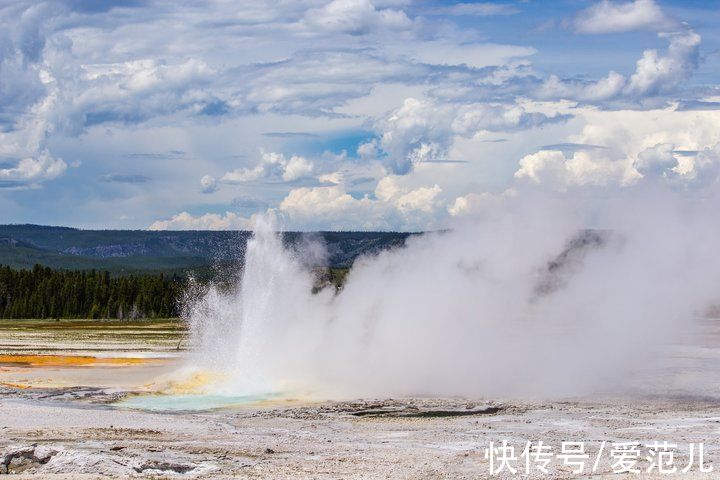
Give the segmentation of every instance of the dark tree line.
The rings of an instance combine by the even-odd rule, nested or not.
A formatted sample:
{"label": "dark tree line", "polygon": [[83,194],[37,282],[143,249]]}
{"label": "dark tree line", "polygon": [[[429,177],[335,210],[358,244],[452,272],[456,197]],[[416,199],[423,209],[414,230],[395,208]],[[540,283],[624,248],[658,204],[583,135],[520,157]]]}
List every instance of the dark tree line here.
{"label": "dark tree line", "polygon": [[182,291],[182,281],[177,277],[167,277],[162,274],[114,277],[105,271],[82,271],[56,270],[36,264],[32,270],[16,270],[6,266],[0,266],[0,318],[158,318],[175,317],[179,315],[178,299]]}

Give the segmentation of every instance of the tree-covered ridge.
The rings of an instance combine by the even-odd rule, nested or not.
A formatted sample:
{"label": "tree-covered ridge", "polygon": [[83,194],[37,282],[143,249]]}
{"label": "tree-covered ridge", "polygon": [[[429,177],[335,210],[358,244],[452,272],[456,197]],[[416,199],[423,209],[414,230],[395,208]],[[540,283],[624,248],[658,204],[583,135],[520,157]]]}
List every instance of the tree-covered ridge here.
{"label": "tree-covered ridge", "polygon": [[168,277],[161,274],[113,277],[106,271],[79,271],[57,270],[37,265],[31,270],[16,270],[6,266],[0,266],[0,318],[161,318],[179,316],[178,299],[182,290],[181,280],[177,277]]}
{"label": "tree-covered ridge", "polygon": [[[36,263],[58,269],[81,270],[108,270],[112,276],[135,274],[141,275],[163,273],[168,274],[203,276],[197,271],[220,264],[231,264],[242,265],[247,240],[252,236],[252,232],[244,231],[140,231],[118,230],[81,230],[72,228],[31,225],[0,225],[0,263],[15,268],[31,269]],[[322,266],[341,268],[349,268],[357,257],[403,246],[409,234],[394,232],[282,232],[281,237],[288,248],[301,246],[310,241],[324,244],[327,255]]]}

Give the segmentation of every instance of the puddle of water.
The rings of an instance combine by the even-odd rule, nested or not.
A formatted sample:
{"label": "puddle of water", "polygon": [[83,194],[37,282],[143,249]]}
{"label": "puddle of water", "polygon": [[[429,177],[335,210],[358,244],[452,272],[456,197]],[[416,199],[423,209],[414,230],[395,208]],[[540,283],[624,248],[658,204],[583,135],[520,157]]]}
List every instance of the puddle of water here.
{"label": "puddle of water", "polygon": [[115,403],[115,407],[122,408],[161,412],[198,411],[203,411],[244,406],[280,399],[281,393],[269,393],[260,395],[249,395],[229,396],[223,395],[201,394],[160,395],[156,394],[140,395],[127,397]]}

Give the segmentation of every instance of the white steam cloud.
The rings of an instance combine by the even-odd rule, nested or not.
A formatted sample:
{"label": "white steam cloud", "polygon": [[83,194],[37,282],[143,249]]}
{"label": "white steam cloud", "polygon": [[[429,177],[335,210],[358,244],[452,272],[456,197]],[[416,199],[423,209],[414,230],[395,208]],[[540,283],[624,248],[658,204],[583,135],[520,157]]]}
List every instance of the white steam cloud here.
{"label": "white steam cloud", "polygon": [[715,198],[689,199],[674,191],[645,189],[601,204],[582,205],[529,192],[508,199],[490,214],[458,225],[452,230],[410,238],[406,247],[356,261],[344,288],[337,295],[332,287],[312,295],[313,275],[302,254],[284,248],[268,220],[257,221],[254,238],[248,244],[245,268],[238,288],[226,293],[213,288],[190,308],[196,365],[224,373],[226,381],[215,391],[234,395],[274,392],[300,392],[325,397],[412,395],[552,395],[579,394],[620,386],[636,366],[654,362],[657,351],[720,297],[720,258],[712,248],[720,230],[720,220],[714,212]]}

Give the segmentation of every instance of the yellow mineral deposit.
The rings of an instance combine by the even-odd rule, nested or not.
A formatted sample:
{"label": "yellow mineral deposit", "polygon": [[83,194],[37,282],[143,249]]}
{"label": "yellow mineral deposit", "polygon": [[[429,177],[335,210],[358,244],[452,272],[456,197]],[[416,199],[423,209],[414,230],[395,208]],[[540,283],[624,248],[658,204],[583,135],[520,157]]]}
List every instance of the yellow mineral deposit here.
{"label": "yellow mineral deposit", "polygon": [[87,367],[100,365],[105,366],[121,366],[163,362],[163,360],[158,358],[116,357],[101,357],[85,356],[63,355],[0,355],[0,366],[25,367]]}

